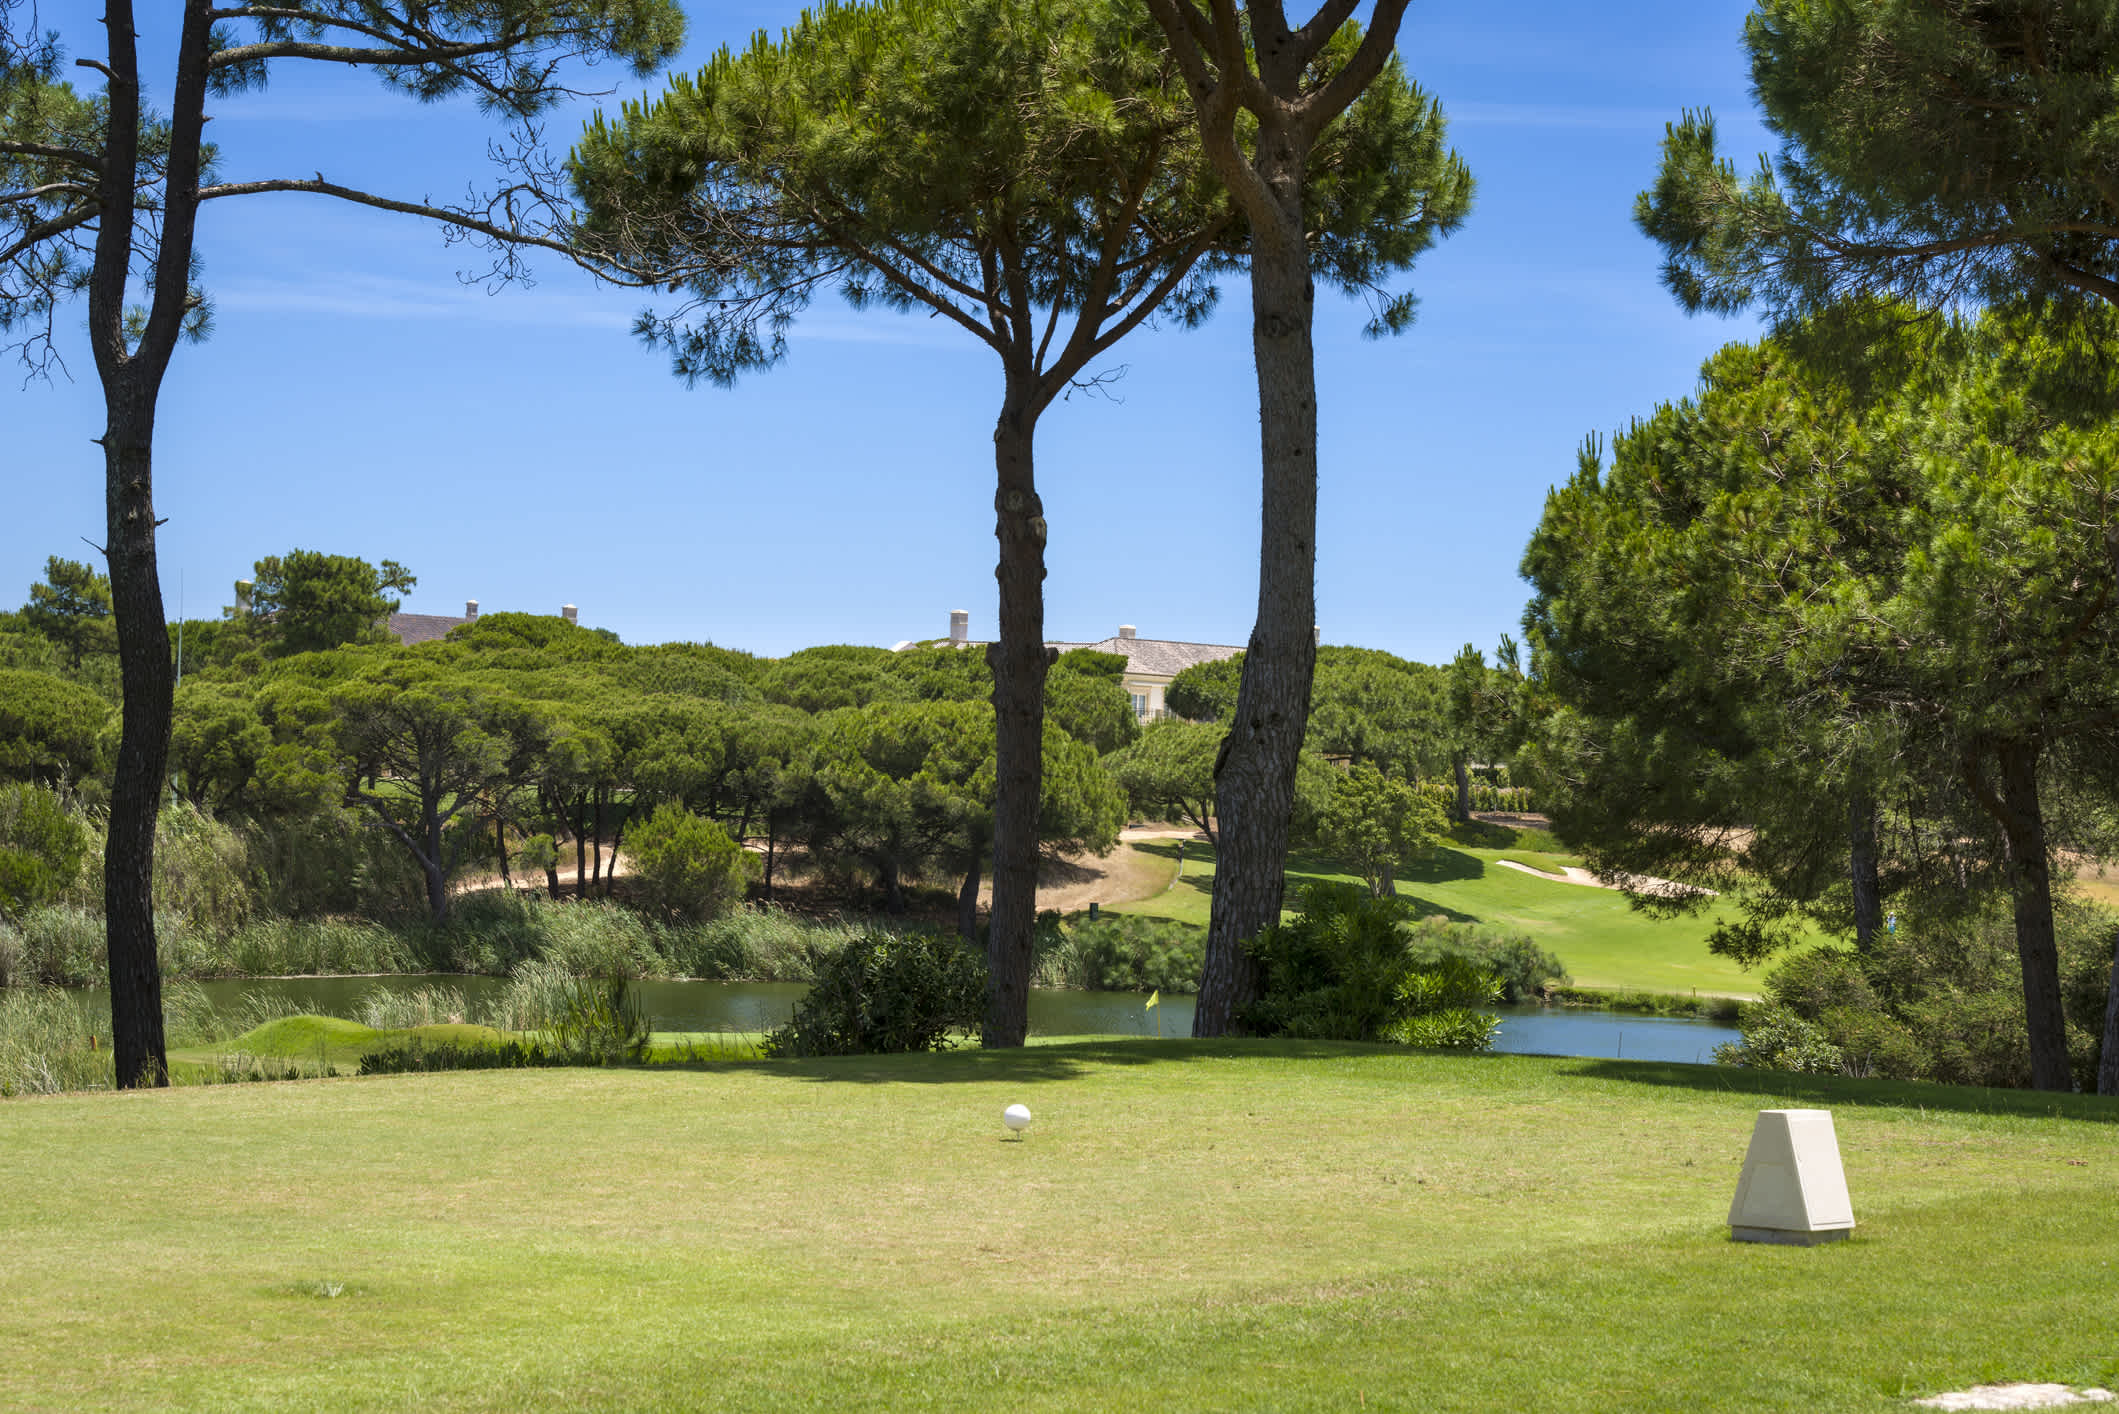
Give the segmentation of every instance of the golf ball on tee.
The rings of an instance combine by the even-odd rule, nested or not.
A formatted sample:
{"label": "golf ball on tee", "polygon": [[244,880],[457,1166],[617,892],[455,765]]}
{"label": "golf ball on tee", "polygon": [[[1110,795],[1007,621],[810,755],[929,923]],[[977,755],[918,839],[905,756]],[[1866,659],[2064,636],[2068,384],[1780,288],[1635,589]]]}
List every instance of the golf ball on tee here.
{"label": "golf ball on tee", "polygon": [[1032,1115],[1027,1106],[1018,1103],[1008,1106],[1003,1113],[1004,1124],[1012,1131],[1020,1132],[1026,1129],[1032,1123]]}

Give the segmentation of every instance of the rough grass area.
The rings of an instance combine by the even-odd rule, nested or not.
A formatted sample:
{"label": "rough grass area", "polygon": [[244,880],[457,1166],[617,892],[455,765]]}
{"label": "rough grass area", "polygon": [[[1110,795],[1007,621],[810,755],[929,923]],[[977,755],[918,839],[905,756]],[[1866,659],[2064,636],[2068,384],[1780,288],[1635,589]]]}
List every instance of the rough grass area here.
{"label": "rough grass area", "polygon": [[[2119,1165],[2119,1104],[2090,1098],[1737,1074],[1690,1067],[1521,1057],[1442,1057],[1355,1046],[1134,1041],[934,1056],[628,1070],[509,1071],[24,1099],[0,1108],[0,1248],[9,1254],[0,1322],[0,1407],[874,1409],[1884,1410],[1911,1396],[2009,1378],[2109,1384],[2119,1376],[2109,1314],[2119,1303],[2110,1193]],[[1834,1109],[1859,1225],[1852,1242],[1808,1250],[1730,1244],[1722,1224],[1756,1109],[1794,1104]],[[999,1110],[1020,1100],[1037,1116],[1025,1141],[1005,1140]]]}
{"label": "rough grass area", "polygon": [[[1637,991],[1756,998],[1759,994],[1759,976],[1707,951],[1706,938],[1725,907],[1716,903],[1698,915],[1659,920],[1632,908],[1623,893],[1542,879],[1498,866],[1498,860],[1511,859],[1548,869],[1581,862],[1576,856],[1549,852],[1559,847],[1544,831],[1510,831],[1486,825],[1474,837],[1500,842],[1500,836],[1514,836],[1504,847],[1490,848],[1454,843],[1398,875],[1399,892],[1420,911],[1525,934],[1560,958],[1577,986],[1608,991]],[[1207,845],[1188,843],[1180,876],[1162,895],[1109,906],[1112,910],[1206,925],[1211,901],[1214,854]],[[1296,905],[1302,884],[1317,879],[1360,883],[1324,857],[1299,852],[1290,859],[1288,904]],[[1135,844],[1136,850],[1176,852],[1174,843],[1154,841]]]}

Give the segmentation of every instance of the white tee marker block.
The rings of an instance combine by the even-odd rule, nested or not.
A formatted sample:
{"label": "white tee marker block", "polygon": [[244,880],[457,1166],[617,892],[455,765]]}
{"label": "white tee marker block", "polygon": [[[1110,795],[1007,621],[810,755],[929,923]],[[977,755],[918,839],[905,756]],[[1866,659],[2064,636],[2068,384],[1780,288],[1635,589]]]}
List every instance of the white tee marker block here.
{"label": "white tee marker block", "polygon": [[1846,1238],[1855,1225],[1830,1111],[1822,1110],[1766,1110],[1759,1113],[1728,1218],[1733,1240],[1808,1246]]}

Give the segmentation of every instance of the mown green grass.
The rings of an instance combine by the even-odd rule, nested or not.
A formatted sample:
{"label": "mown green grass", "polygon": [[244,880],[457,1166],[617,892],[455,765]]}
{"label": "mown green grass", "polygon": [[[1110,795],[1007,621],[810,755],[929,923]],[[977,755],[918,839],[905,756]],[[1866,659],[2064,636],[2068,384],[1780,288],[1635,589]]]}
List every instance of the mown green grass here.
{"label": "mown green grass", "polygon": [[[1543,832],[1522,832],[1529,839],[1506,848],[1481,848],[1459,843],[1443,849],[1399,875],[1399,892],[1421,912],[1527,934],[1562,961],[1577,986],[1599,989],[1748,997],[1759,995],[1759,975],[1709,952],[1705,942],[1715,923],[1727,914],[1727,906],[1716,902],[1698,914],[1663,920],[1635,910],[1620,892],[1546,880],[1500,866],[1508,858],[1552,872],[1581,860],[1572,855],[1545,852],[1557,847]],[[1110,910],[1207,925],[1215,854],[1205,843],[1191,842],[1186,848],[1181,874],[1167,891],[1154,897],[1110,906]],[[1288,904],[1297,905],[1302,885],[1314,881],[1360,882],[1320,855],[1297,853],[1290,859]],[[1148,840],[1133,847],[1175,855],[1174,843]]]}
{"label": "mown green grass", "polygon": [[[1901,1408],[1900,1397],[2006,1378],[2108,1384],[2119,1375],[2108,1315],[2119,1299],[2109,1193],[2119,1158],[2119,1106],[2111,1101],[1530,1057],[1439,1057],[1366,1046],[1136,1041],[915,1057],[636,1070],[482,1072],[19,1100],[0,1107],[0,1249],[7,1252],[8,1300],[0,1305],[0,1407],[231,1408],[1079,1409],[1820,1410]],[[1833,1107],[1860,1226],[1851,1242],[1814,1251],[1731,1245],[1721,1224],[1756,1109],[1788,1104]],[[999,1109],[1020,1099],[1038,1116],[1025,1142],[1004,1140]]]}

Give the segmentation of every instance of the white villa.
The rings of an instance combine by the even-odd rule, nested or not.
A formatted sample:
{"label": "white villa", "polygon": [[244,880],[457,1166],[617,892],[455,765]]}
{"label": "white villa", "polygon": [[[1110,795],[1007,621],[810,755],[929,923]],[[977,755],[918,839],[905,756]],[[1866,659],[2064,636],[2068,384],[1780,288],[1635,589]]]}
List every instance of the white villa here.
{"label": "white villa", "polygon": [[[1081,648],[1123,656],[1129,663],[1123,677],[1124,690],[1130,695],[1136,715],[1146,722],[1165,716],[1164,692],[1179,672],[1198,664],[1225,660],[1243,651],[1241,646],[1141,638],[1134,625],[1120,625],[1116,635],[1099,641],[1048,641],[1047,646],[1063,653]],[[921,646],[984,647],[985,643],[968,638],[969,611],[957,609],[950,614],[950,632],[947,640],[907,640],[894,645],[895,652]]]}

